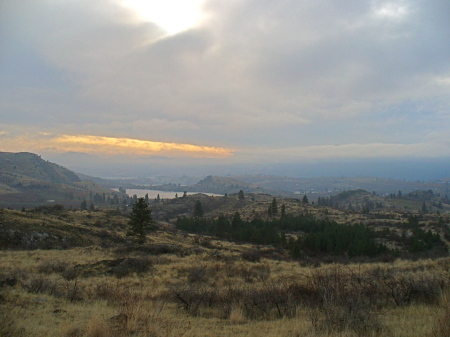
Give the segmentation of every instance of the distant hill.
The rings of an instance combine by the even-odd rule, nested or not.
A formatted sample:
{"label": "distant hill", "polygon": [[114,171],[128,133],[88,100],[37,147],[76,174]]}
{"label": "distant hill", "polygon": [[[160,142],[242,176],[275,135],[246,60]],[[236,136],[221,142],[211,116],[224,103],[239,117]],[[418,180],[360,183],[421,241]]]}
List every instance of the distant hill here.
{"label": "distant hill", "polygon": [[241,190],[247,193],[263,193],[275,195],[291,196],[293,193],[286,193],[282,191],[277,191],[263,188],[255,184],[238,180],[231,177],[225,177],[209,175],[195,184],[189,185],[172,184],[154,185],[151,186],[147,185],[134,185],[133,188],[150,189],[163,191],[188,192],[212,193],[221,194],[230,194],[237,193]]}
{"label": "distant hill", "polygon": [[0,152],[0,182],[9,186],[31,185],[37,182],[60,183],[68,184],[78,182],[80,181],[79,177],[73,172],[59,165],[44,160],[39,156],[35,154],[26,152],[16,153]]}
{"label": "distant hill", "polygon": [[212,176],[210,175],[191,187],[192,188],[199,192],[207,192],[224,194],[225,193],[236,193],[241,190],[246,191],[257,192],[261,192],[264,190],[262,188],[256,185],[228,177],[224,177]]}
{"label": "distant hill", "polygon": [[92,193],[102,193],[108,190],[93,182],[81,181],[77,174],[66,168],[57,164],[42,159],[41,156],[31,153],[24,152],[18,153],[0,152],[0,207],[11,207],[16,208],[24,206],[35,206],[50,202],[55,202],[70,205],[79,205],[81,200]]}
{"label": "distant hill", "polygon": [[366,209],[366,210],[381,209],[388,207],[388,205],[385,198],[380,197],[373,193],[371,193],[361,189],[356,189],[343,192],[333,196],[327,197],[319,197],[318,202],[317,202],[319,206],[325,206],[343,209],[356,210],[360,211]]}

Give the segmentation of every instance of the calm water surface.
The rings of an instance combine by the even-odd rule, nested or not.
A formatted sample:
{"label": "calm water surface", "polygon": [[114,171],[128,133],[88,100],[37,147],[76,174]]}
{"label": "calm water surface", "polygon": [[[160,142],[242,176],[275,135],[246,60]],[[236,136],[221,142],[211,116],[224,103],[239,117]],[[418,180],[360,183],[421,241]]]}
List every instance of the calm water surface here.
{"label": "calm water surface", "polygon": [[[158,193],[161,199],[170,199],[175,198],[176,194],[178,194],[178,197],[182,197],[184,192],[166,191],[151,190],[143,189],[126,189],[126,191],[127,195],[132,196],[136,194],[138,198],[143,197],[148,193],[148,195],[149,199],[153,199],[157,198]],[[197,193],[201,193],[210,196],[223,196],[223,195],[211,193],[195,192],[187,192],[188,195],[196,194]]]}

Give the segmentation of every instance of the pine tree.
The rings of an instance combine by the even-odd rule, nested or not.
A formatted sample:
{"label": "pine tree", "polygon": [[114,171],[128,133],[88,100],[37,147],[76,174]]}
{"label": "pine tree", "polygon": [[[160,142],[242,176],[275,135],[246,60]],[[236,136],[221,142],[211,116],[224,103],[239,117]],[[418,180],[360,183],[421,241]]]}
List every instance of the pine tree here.
{"label": "pine tree", "polygon": [[87,203],[85,199],[81,202],[80,207],[80,209],[83,210],[87,210]]}
{"label": "pine tree", "polygon": [[278,208],[276,198],[273,198],[271,205],[271,211],[272,215],[277,215],[278,213]]}
{"label": "pine tree", "polygon": [[143,198],[139,198],[133,206],[130,214],[129,227],[127,234],[127,236],[131,236],[135,237],[138,244],[143,244],[146,240],[146,230],[154,230],[152,217],[151,215],[151,211],[148,207],[148,205]]}
{"label": "pine tree", "polygon": [[194,217],[198,217],[196,218],[202,217],[204,213],[203,211],[203,207],[201,202],[199,201],[201,200],[197,200],[197,201],[194,208]]}
{"label": "pine tree", "polygon": [[422,213],[428,213],[428,209],[425,202],[423,202],[422,207]]}
{"label": "pine tree", "polygon": [[306,195],[305,194],[302,200],[302,203],[305,204],[309,204],[309,203],[308,199]]}
{"label": "pine tree", "polygon": [[233,216],[232,221],[232,228],[235,230],[239,228],[240,228],[242,222],[240,214],[237,210]]}
{"label": "pine tree", "polygon": [[238,199],[242,201],[242,200],[246,199],[245,198],[243,190],[240,190],[238,194]]}

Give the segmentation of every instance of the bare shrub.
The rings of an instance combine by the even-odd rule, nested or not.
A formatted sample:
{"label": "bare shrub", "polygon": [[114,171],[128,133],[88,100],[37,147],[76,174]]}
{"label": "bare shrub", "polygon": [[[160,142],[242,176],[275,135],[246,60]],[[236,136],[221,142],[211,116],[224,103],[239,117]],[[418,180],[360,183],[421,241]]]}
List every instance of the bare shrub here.
{"label": "bare shrub", "polygon": [[61,273],[62,277],[67,281],[75,280],[79,275],[79,271],[78,270],[74,268],[69,268],[71,269],[67,269]]}
{"label": "bare shrub", "polygon": [[384,291],[387,296],[391,298],[397,306],[407,305],[413,302],[418,303],[436,304],[440,300],[443,290],[449,286],[450,279],[443,277],[439,277],[436,275],[431,275],[424,272],[420,272],[413,274],[400,273],[393,269],[377,269],[372,272],[372,276],[376,278],[384,287]]}
{"label": "bare shrub", "polygon": [[241,258],[246,261],[253,262],[260,262],[261,258],[261,254],[259,251],[255,250],[246,250],[248,251],[244,251],[241,255]]}
{"label": "bare shrub", "polygon": [[207,281],[208,277],[209,277],[207,268],[202,267],[191,267],[193,268],[188,268],[187,273],[188,273],[187,278],[188,282],[193,283],[199,282],[203,282]]}
{"label": "bare shrub", "polygon": [[75,279],[71,281],[67,281],[64,288],[65,292],[65,297],[71,301],[79,301],[83,299],[81,289],[78,283],[78,279],[75,278]]}
{"label": "bare shrub", "polygon": [[116,285],[115,285],[108,283],[96,283],[91,293],[91,297],[98,299],[108,300],[112,297],[116,295],[118,290]]}
{"label": "bare shrub", "polygon": [[232,263],[226,265],[226,273],[228,277],[239,277],[243,278],[246,283],[251,283],[257,280],[262,281],[267,280],[270,276],[271,271],[270,270],[270,266],[265,264],[252,265],[244,264],[230,264]]}
{"label": "bare shrub", "polygon": [[368,288],[363,279],[355,278],[355,275],[346,273],[339,267],[326,270],[315,270],[310,280],[313,291],[318,295],[319,299],[317,307],[310,310],[310,319],[313,325],[316,330],[339,331],[351,330],[361,333],[367,333],[371,331],[381,331],[381,326],[375,314],[375,304],[376,302],[373,291],[367,292]]}
{"label": "bare shrub", "polygon": [[226,318],[230,317],[232,311],[239,307],[245,318],[256,320],[263,319],[270,319],[286,317],[293,317],[296,311],[297,305],[295,298],[291,296],[290,288],[286,285],[274,284],[268,284],[261,289],[251,288],[240,289],[234,288],[229,288],[221,292],[215,288],[209,288],[205,286],[200,287],[187,284],[180,284],[172,288],[172,295],[174,300],[178,303],[180,307],[193,316],[198,316],[206,312],[210,313],[212,311],[206,309],[216,309],[216,314],[222,318]]}
{"label": "bare shrub", "polygon": [[242,299],[245,315],[248,319],[270,319],[288,317],[292,317],[295,315],[297,308],[297,301],[292,295],[288,286],[281,284],[269,283],[261,289],[246,289],[242,295]]}
{"label": "bare shrub", "polygon": [[112,274],[118,278],[122,278],[130,275],[134,273],[139,275],[149,271],[153,265],[153,260],[145,257],[140,258],[131,258],[123,260],[119,264],[112,268]]}
{"label": "bare shrub", "polygon": [[57,260],[52,260],[54,261],[46,261],[40,264],[37,268],[38,272],[44,274],[58,273],[62,273],[65,272],[68,267],[68,263]]}
{"label": "bare shrub", "polygon": [[38,276],[29,280],[29,282],[28,282],[24,285],[27,290],[32,293],[47,293],[51,295],[55,294],[57,291],[57,285],[55,281],[42,276]]}
{"label": "bare shrub", "polygon": [[216,248],[212,242],[211,238],[207,237],[203,237],[205,238],[202,238],[199,242],[200,245],[206,248],[207,248],[211,249]]}
{"label": "bare shrub", "polygon": [[119,255],[124,255],[129,254],[135,252],[140,252],[152,255],[175,254],[173,255],[183,256],[187,255],[187,251],[183,247],[175,245],[167,244],[146,244],[138,246],[134,245],[129,245],[118,248],[114,252]]}

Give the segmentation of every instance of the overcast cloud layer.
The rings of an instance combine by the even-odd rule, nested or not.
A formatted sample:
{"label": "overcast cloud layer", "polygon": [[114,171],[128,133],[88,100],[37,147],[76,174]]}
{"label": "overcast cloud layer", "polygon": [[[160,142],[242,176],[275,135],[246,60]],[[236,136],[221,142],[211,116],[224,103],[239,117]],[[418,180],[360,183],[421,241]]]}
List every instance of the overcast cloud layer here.
{"label": "overcast cloud layer", "polygon": [[[137,19],[136,13],[116,1],[100,0],[3,0],[0,7],[0,151],[27,151],[47,154],[56,158],[56,154],[73,151],[99,156],[104,149],[94,144],[81,150],[57,143],[58,139],[82,135],[136,140],[174,144],[187,144],[224,151],[227,162],[290,162],[332,158],[379,158],[450,157],[450,2],[446,0],[396,0],[390,1],[336,0],[206,0],[203,5],[203,21],[191,29],[168,36],[162,27]],[[191,156],[190,152],[153,151],[135,152],[131,146],[129,156]]]}

